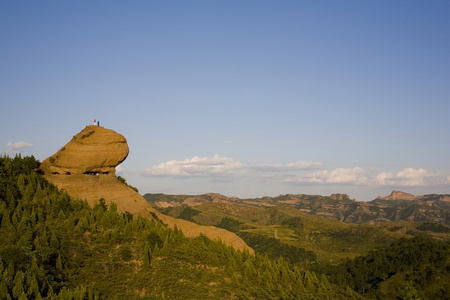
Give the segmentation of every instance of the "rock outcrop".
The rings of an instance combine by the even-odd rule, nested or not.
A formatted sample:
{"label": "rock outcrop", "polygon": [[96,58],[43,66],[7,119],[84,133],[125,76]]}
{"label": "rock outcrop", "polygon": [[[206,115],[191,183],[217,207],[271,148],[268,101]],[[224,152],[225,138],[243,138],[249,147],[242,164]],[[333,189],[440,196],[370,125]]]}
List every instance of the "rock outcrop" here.
{"label": "rock outcrop", "polygon": [[115,167],[127,158],[129,150],[126,140],[123,136],[112,130],[98,126],[92,125],[87,126],[68,143],[56,153],[42,162],[40,169],[47,175],[79,175],[83,174],[90,175],[115,175]]}
{"label": "rock outcrop", "polygon": [[49,181],[65,191],[73,197],[85,200],[92,206],[102,198],[105,199],[106,204],[115,203],[119,213],[127,211],[135,215],[140,215],[145,218],[152,219],[158,219],[172,227],[176,225],[188,238],[202,234],[212,239],[220,239],[225,243],[231,245],[235,248],[241,250],[248,249],[251,254],[254,250],[247,246],[243,240],[235,234],[226,230],[211,226],[202,226],[185,220],[177,219],[161,214],[156,210],[137,192],[117,179],[115,175],[115,167],[126,159],[129,149],[125,138],[116,132],[99,126],[87,126],[68,143],[53,155],[43,161],[39,169]]}
{"label": "rock outcrop", "polygon": [[342,194],[338,193],[336,194],[331,194],[330,197],[332,200],[336,200],[340,201],[345,200],[350,200],[349,196],[346,194]]}
{"label": "rock outcrop", "polygon": [[411,194],[399,191],[395,191],[395,189],[389,196],[383,197],[379,197],[376,199],[389,200],[406,200],[411,201],[416,199],[416,196],[415,196]]}

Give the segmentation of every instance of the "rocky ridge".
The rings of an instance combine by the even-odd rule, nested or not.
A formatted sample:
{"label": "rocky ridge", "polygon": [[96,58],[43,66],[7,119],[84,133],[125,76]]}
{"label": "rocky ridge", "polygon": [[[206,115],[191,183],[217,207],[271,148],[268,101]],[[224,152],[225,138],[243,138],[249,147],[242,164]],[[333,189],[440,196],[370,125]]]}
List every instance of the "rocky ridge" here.
{"label": "rocky ridge", "polygon": [[403,192],[393,191],[390,196],[381,197],[369,202],[364,202],[352,200],[345,194],[333,194],[329,196],[296,194],[288,194],[275,197],[267,197],[250,199],[228,198],[222,195],[213,197],[209,194],[195,196],[181,195],[174,196],[161,194],[147,194],[143,196],[156,208],[185,205],[194,206],[205,202],[228,203],[262,207],[267,207],[279,205],[285,205],[294,207],[303,212],[323,217],[330,218],[349,223],[377,225],[391,221],[420,221],[441,222],[446,224],[450,224],[450,195],[440,195],[432,194],[430,195],[416,196]]}
{"label": "rocky ridge", "polygon": [[394,190],[389,196],[383,197],[380,196],[376,198],[382,200],[406,200],[410,201],[411,200],[415,200],[416,198],[414,195],[407,193],[399,191]]}
{"label": "rocky ridge", "polygon": [[153,208],[140,194],[117,179],[115,172],[115,167],[126,159],[129,151],[126,139],[115,131],[98,126],[87,126],[70,141],[56,153],[43,161],[38,171],[44,174],[47,180],[65,191],[73,197],[85,200],[92,206],[102,198],[108,206],[113,201],[117,206],[118,212],[122,213],[127,211],[136,216],[139,215],[145,218],[159,220],[172,227],[176,226],[182,230],[185,236],[191,237],[203,234],[212,239],[220,239],[225,243],[231,245],[235,248],[241,250],[248,249],[250,253],[254,252],[242,239],[235,234],[226,230],[212,226],[203,226],[184,220],[178,219],[162,214]]}

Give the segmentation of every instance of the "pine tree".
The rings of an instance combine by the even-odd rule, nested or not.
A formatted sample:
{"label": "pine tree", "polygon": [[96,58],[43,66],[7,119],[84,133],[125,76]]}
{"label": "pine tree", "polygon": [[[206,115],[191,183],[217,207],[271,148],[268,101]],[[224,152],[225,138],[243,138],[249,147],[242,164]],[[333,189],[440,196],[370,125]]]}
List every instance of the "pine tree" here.
{"label": "pine tree", "polygon": [[83,216],[84,217],[81,217],[76,226],[76,230],[81,233],[83,233],[88,230],[90,229],[90,227],[87,219]]}
{"label": "pine tree", "polygon": [[0,299],[6,299],[4,300],[11,299],[10,295],[9,294],[8,289],[6,285],[3,281],[0,281]]}
{"label": "pine tree", "polygon": [[12,225],[8,210],[4,210],[2,218],[1,227],[1,228],[5,230],[9,230],[12,226]]}
{"label": "pine tree", "polygon": [[31,258],[32,261],[30,269],[30,272],[34,275],[38,276],[38,278],[43,276],[43,272],[42,271],[38,265],[38,262],[36,256],[33,254]]}
{"label": "pine tree", "polygon": [[304,285],[301,277],[300,276],[296,279],[295,284],[295,286],[297,290],[303,291],[305,290],[305,286]]}
{"label": "pine tree", "polygon": [[15,278],[14,277],[12,292],[12,296],[17,299],[21,297],[21,296],[24,292],[24,277],[22,272],[21,271],[17,271]]}
{"label": "pine tree", "polygon": [[263,274],[263,281],[266,282],[271,282],[273,278],[272,279],[271,271],[270,273],[269,269],[265,269],[265,270]]}
{"label": "pine tree", "polygon": [[168,236],[166,233],[164,240],[162,248],[160,250],[160,254],[163,255],[167,255],[169,250],[169,243]]}
{"label": "pine tree", "polygon": [[126,237],[128,237],[132,235],[132,228],[130,224],[131,223],[127,223],[125,226],[124,230],[123,231],[123,235]]}
{"label": "pine tree", "polygon": [[117,215],[117,207],[116,203],[112,202],[111,202],[109,206],[109,211],[112,213],[116,213]]}
{"label": "pine tree", "polygon": [[63,210],[60,210],[58,215],[58,219],[62,221],[66,219],[66,217]]}
{"label": "pine tree", "polygon": [[37,297],[37,296],[39,293],[39,288],[37,280],[35,274],[32,274],[27,281],[29,281],[28,284],[29,286],[27,292],[28,295],[31,296]]}
{"label": "pine tree", "polygon": [[231,282],[236,285],[239,285],[239,281],[238,277],[236,273],[233,273],[231,277]]}
{"label": "pine tree", "polygon": [[228,259],[226,266],[226,274],[231,277],[235,272],[236,274],[236,263],[234,259],[234,258],[230,257],[232,258]]}
{"label": "pine tree", "polygon": [[52,235],[50,239],[50,247],[54,248],[55,249],[59,249],[60,245],[58,238],[54,235]]}
{"label": "pine tree", "polygon": [[23,174],[19,174],[17,181],[18,186],[20,190],[20,191],[24,192],[26,187],[24,175]]}
{"label": "pine tree", "polygon": [[158,246],[158,243],[155,243],[155,248],[154,246],[153,254],[155,257],[160,256],[160,250]]}
{"label": "pine tree", "polygon": [[44,190],[42,189],[40,184],[38,184],[37,187],[34,197],[34,199],[38,201],[38,203],[42,203],[42,201],[45,197],[46,199],[46,194]]}
{"label": "pine tree", "polygon": [[56,269],[60,271],[62,271],[63,268],[61,259],[61,255],[59,253],[58,256],[56,263]]}
{"label": "pine tree", "polygon": [[32,182],[28,183],[22,197],[24,201],[31,201],[33,198],[35,192],[34,189]]}
{"label": "pine tree", "polygon": [[66,225],[67,229],[71,231],[74,230],[75,226],[75,222],[74,219],[73,214],[69,214],[69,216],[66,220]]}
{"label": "pine tree", "polygon": [[111,221],[110,214],[106,212],[107,213],[102,213],[100,221],[100,224],[107,228],[111,227],[112,222]]}
{"label": "pine tree", "polygon": [[281,272],[280,279],[280,284],[284,286],[287,286],[289,282],[289,277],[288,270],[283,266],[282,268],[281,266],[280,274]]}
{"label": "pine tree", "polygon": [[17,209],[13,214],[11,218],[11,222],[13,225],[15,229],[17,229],[19,222],[18,217],[16,211],[17,213]]}
{"label": "pine tree", "polygon": [[14,264],[12,261],[10,261],[6,270],[4,272],[2,281],[3,280],[11,289],[12,285],[12,282],[14,277],[13,277],[15,273],[15,269]]}
{"label": "pine tree", "polygon": [[143,255],[143,267],[145,268],[149,268],[151,264],[151,253],[149,245],[146,243],[144,248]]}
{"label": "pine tree", "polygon": [[28,300],[28,298],[25,293],[26,292],[22,292],[21,296],[17,299],[20,300]]}
{"label": "pine tree", "polygon": [[7,201],[8,207],[10,210],[14,210],[16,206],[16,201],[13,194],[12,195],[11,189],[8,189],[7,192]]}
{"label": "pine tree", "polygon": [[8,268],[3,271],[3,273],[0,282],[4,283],[8,288],[10,288],[12,283],[12,279],[13,279],[8,270],[10,268]]}
{"label": "pine tree", "polygon": [[55,294],[54,293],[53,287],[49,284],[48,284],[47,299],[52,299]]}
{"label": "pine tree", "polygon": [[33,242],[33,232],[30,226],[27,226],[24,231],[25,231],[22,235],[16,245],[28,251],[31,251]]}

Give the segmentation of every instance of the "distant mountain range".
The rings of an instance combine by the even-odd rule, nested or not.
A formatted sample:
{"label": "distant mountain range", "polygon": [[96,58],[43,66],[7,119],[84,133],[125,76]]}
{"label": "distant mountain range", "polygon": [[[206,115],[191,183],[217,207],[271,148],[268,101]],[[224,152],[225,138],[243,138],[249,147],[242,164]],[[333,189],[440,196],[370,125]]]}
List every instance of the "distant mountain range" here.
{"label": "distant mountain range", "polygon": [[329,196],[297,194],[288,194],[275,197],[267,197],[247,199],[242,199],[234,197],[228,197],[218,194],[212,193],[201,195],[177,195],[155,194],[145,194],[144,198],[156,208],[172,207],[185,205],[192,206],[199,205],[206,202],[221,203],[230,203],[261,207],[266,207],[282,205],[294,207],[303,212],[327,218],[331,218],[349,223],[378,225],[390,221],[423,221],[444,223],[450,225],[450,195],[446,194],[431,194],[418,196],[398,191],[394,191],[388,196],[378,198],[369,202],[363,202],[350,199],[348,195],[344,194],[333,194]]}

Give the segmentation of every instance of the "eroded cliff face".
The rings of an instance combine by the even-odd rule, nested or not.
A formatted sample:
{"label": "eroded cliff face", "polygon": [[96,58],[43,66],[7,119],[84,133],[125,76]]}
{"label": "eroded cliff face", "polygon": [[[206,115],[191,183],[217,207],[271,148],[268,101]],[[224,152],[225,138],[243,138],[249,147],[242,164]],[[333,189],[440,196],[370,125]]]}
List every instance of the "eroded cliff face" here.
{"label": "eroded cliff face", "polygon": [[129,153],[129,149],[125,138],[116,132],[99,126],[92,125],[86,127],[56,153],[43,161],[39,169],[49,181],[65,191],[73,197],[85,200],[92,206],[102,198],[108,206],[111,202],[115,202],[119,213],[127,211],[135,215],[139,215],[148,219],[158,219],[172,227],[176,225],[188,238],[202,234],[212,239],[220,239],[225,243],[231,245],[235,248],[241,250],[248,249],[250,253],[254,253],[252,249],[246,245],[244,241],[233,233],[223,229],[211,226],[203,226],[187,221],[164,215],[155,210],[141,195],[117,179],[115,172],[116,166],[125,160]]}
{"label": "eroded cliff face", "polygon": [[411,201],[416,199],[416,196],[415,196],[411,194],[399,191],[394,190],[389,196],[383,197],[379,197],[376,199],[387,200],[404,200]]}

